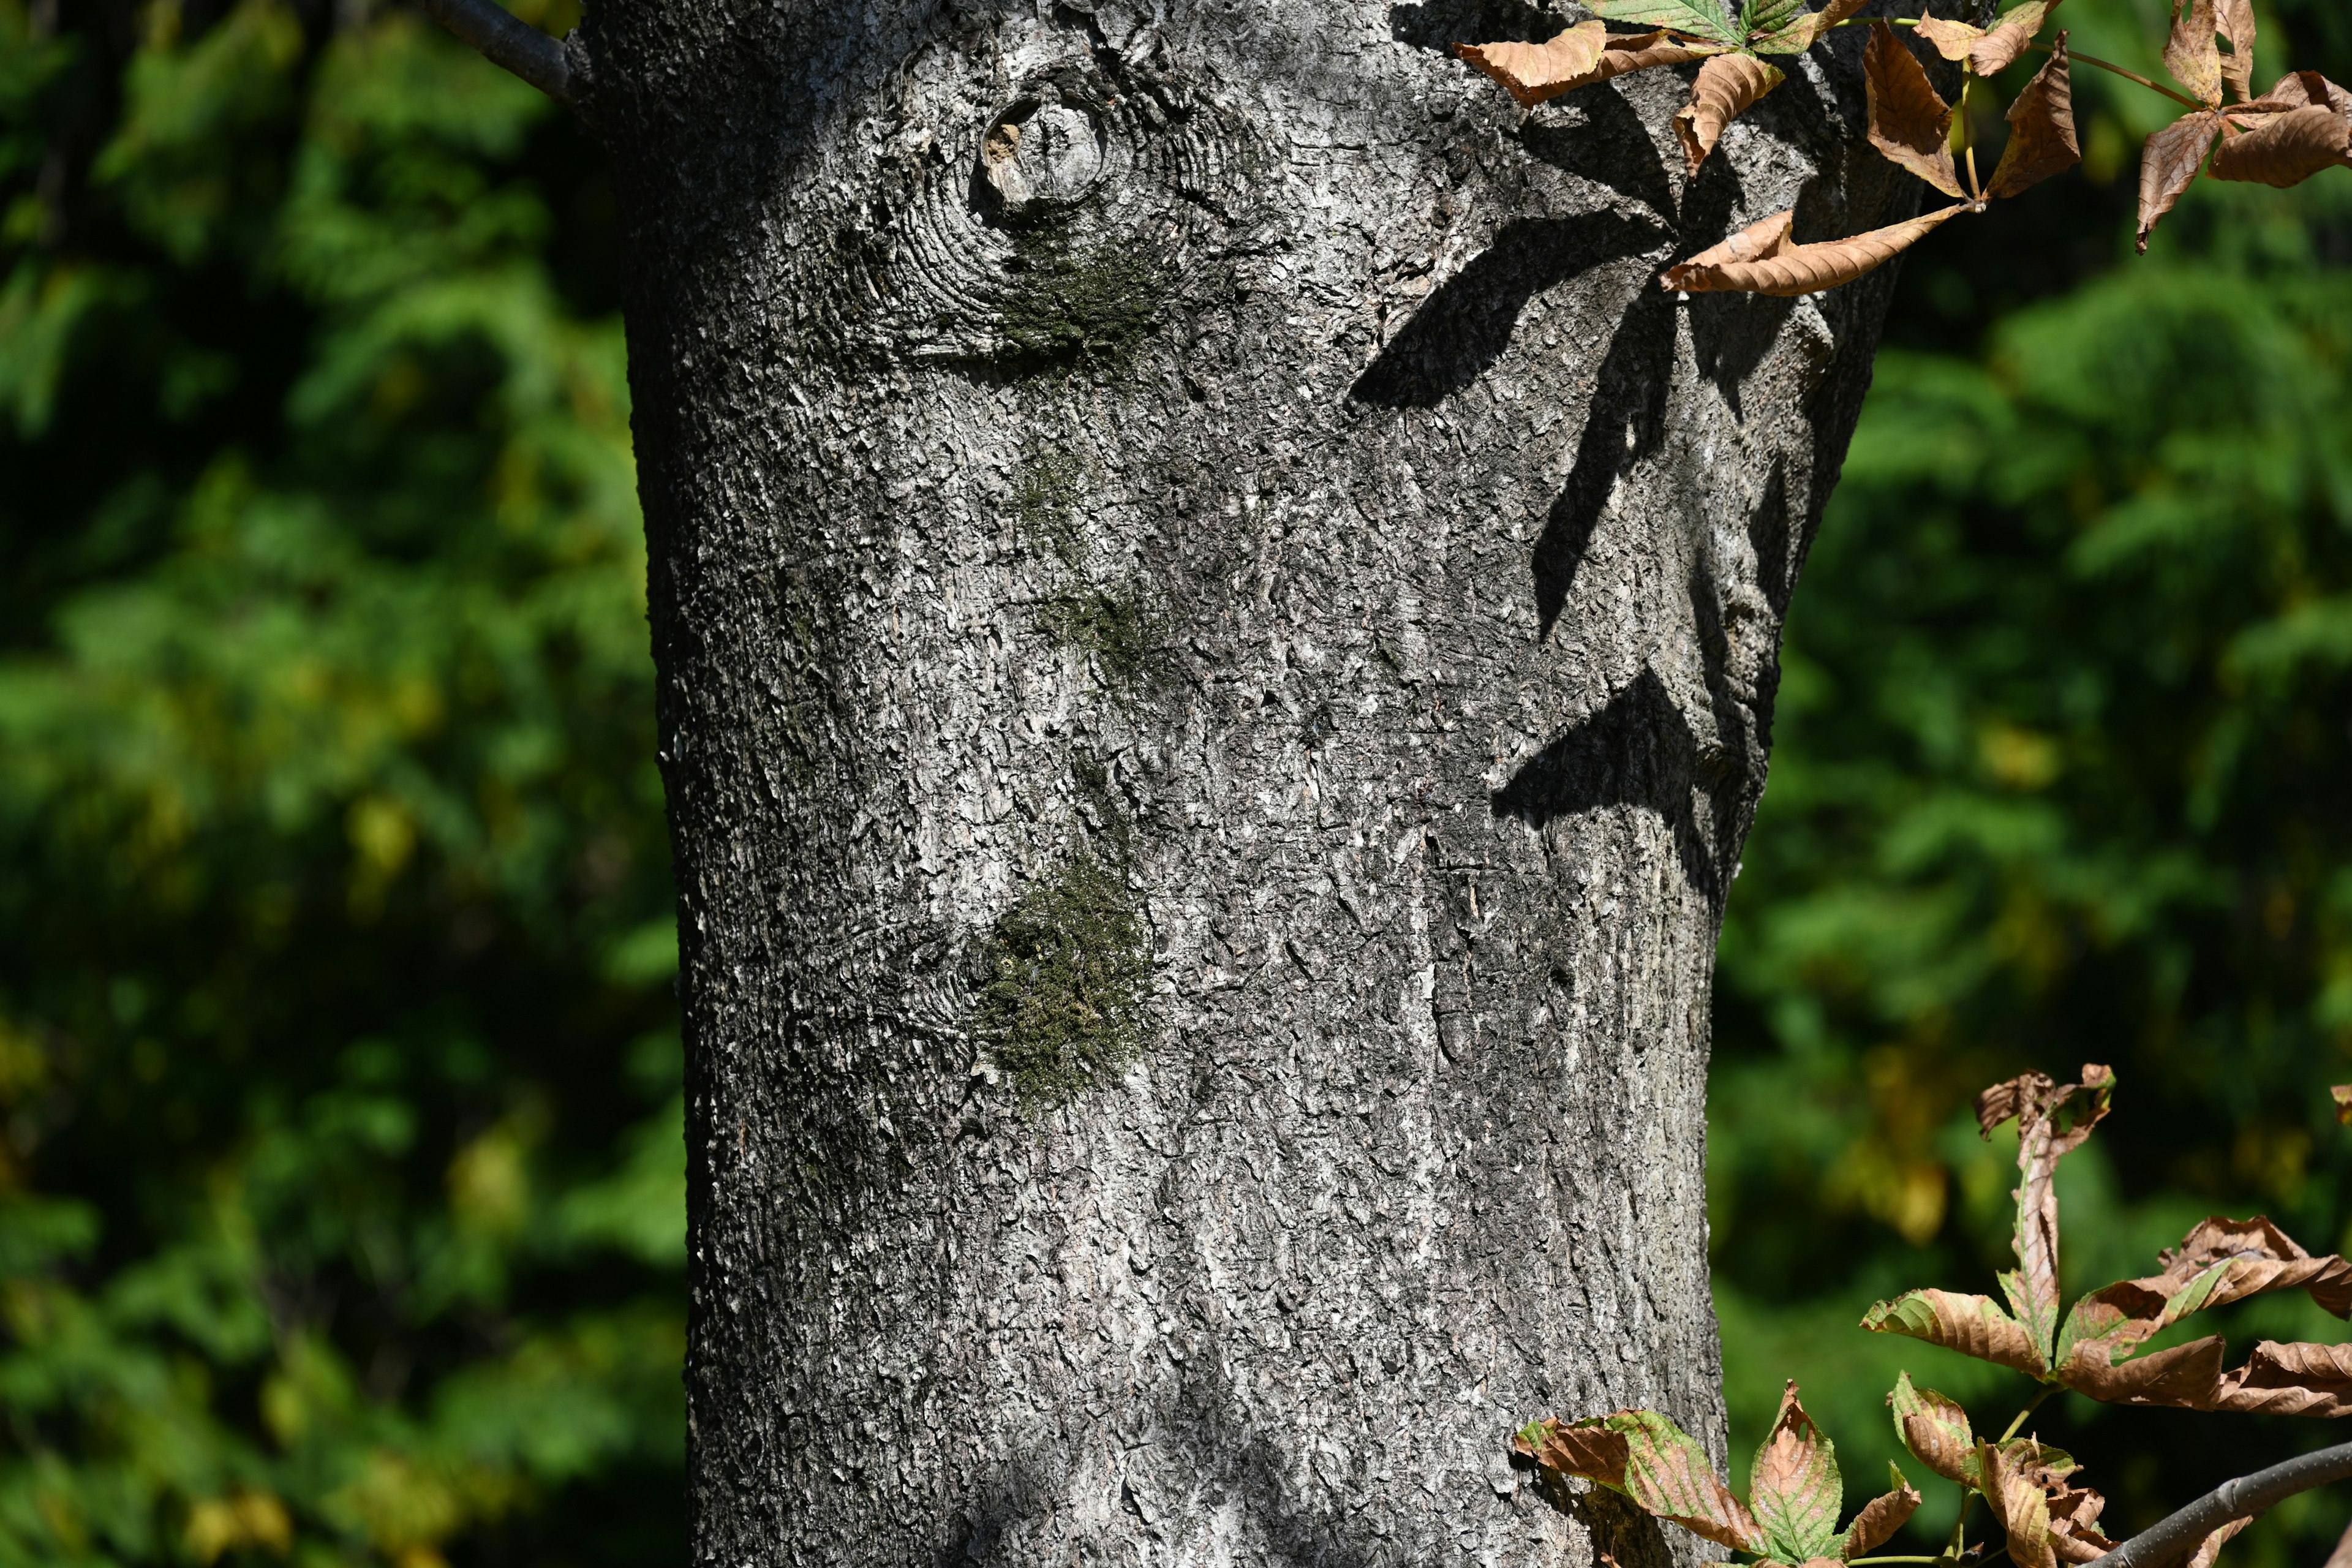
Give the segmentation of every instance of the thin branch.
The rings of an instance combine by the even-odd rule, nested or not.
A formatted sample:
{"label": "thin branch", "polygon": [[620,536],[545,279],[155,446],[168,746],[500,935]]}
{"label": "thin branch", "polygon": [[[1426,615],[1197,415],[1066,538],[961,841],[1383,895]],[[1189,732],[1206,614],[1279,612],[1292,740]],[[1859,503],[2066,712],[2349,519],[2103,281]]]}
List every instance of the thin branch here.
{"label": "thin branch", "polygon": [[489,60],[562,103],[574,102],[574,83],[562,43],[512,16],[493,0],[415,0],[416,5]]}
{"label": "thin branch", "polygon": [[2352,1442],[2312,1452],[2228,1482],[2132,1538],[2120,1548],[2095,1561],[2088,1568],[2166,1568],[2189,1555],[2209,1534],[2233,1521],[2258,1514],[2294,1494],[2352,1476]]}
{"label": "thin branch", "polygon": [[[2203,110],[2207,106],[2144,76],[2105,60],[2069,50],[2071,61],[2100,68],[2162,94],[2193,110]],[[2053,46],[2036,44],[2030,46],[2038,52],[2051,53]]]}

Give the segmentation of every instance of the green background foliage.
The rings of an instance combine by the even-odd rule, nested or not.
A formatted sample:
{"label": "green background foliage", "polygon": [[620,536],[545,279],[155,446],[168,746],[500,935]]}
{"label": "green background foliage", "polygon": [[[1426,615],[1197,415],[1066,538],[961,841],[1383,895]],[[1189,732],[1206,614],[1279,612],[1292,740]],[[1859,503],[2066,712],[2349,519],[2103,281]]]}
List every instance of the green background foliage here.
{"label": "green background foliage", "polygon": [[[353,0],[0,0],[0,1563],[654,1564],[682,1560],[683,1152],[666,852],[656,783],[610,215],[601,157],[568,119],[407,12]],[[1881,1397],[1900,1365],[2001,1422],[2022,1380],[1853,1326],[1870,1300],[1916,1284],[1985,1289],[2006,1248],[2010,1155],[1967,1123],[1972,1090],[2021,1068],[2118,1067],[2118,1112],[2065,1171],[2071,1286],[2139,1273],[2200,1215],[2266,1210],[2315,1248],[2346,1244],[2347,1152],[2323,1090],[2352,1074],[2352,688],[2351,175],[2292,192],[2200,186],[2138,263],[2127,261],[2134,152],[2163,105],[2084,79],[2087,170],[1935,236],[1911,258],[1877,391],[1794,610],[1773,777],[1725,934],[1713,1131],[1716,1265],[1740,1463],[1794,1373],[1863,1495],[1895,1447]],[[2242,1465],[2329,1436],[2321,1426],[2070,1405],[2038,1418],[2134,1523]],[[2352,21],[2330,0],[2265,10],[2264,83],[2291,62],[2352,78]],[[2152,69],[2161,0],[2069,0],[2077,48]],[[2347,1509],[2320,1495],[2284,1509],[2230,1549],[2248,1567],[2320,1556]],[[2231,1336],[2337,1337],[2341,1326],[2273,1300],[2234,1310]],[[563,0],[514,7],[561,31]]]}
{"label": "green background foliage", "polygon": [[[1732,897],[1721,957],[1709,1150],[1715,1257],[1738,1463],[1743,1468],[1790,1374],[1839,1450],[1857,1507],[1900,1451],[1882,1397],[1902,1367],[1999,1431],[2032,1391],[2021,1376],[1853,1326],[1870,1301],[1923,1284],[1990,1293],[2008,1255],[2015,1132],[1980,1142],[1967,1108],[1978,1088],[2029,1068],[2068,1080],[2084,1060],[2116,1068],[2116,1112],[2060,1174],[2069,1292],[2155,1271],[2155,1255],[2204,1215],[2266,1213],[2314,1251],[2352,1247],[2352,1134],[2335,1126],[2326,1089],[2352,1078],[2352,175],[2333,172],[2291,192],[2200,183],[2137,261],[2129,255],[2138,141],[2175,111],[2163,99],[2077,68],[2086,169],[1940,232],[1912,256],[1862,427],[1792,609],[1770,784]],[[2347,1436],[2330,1423],[2105,1408],[2068,1394],[2035,1416],[2036,1428],[2082,1458],[2119,1535],[2246,1468]],[[2352,74],[2352,15],[2330,0],[2264,6],[2257,91],[2292,66]],[[2162,0],[2071,0],[2058,17],[2077,49],[2161,78]],[[2225,1565],[2319,1562],[2352,1508],[2320,1492],[2290,1502],[2224,1551]],[[2238,1360],[2258,1337],[2341,1341],[2346,1328],[2297,1299],[2260,1300],[2213,1316]],[[1949,1529],[1956,1494],[1904,1460],[1929,1498],[1910,1539]]]}
{"label": "green background foliage", "polygon": [[656,1563],[682,1561],[683,1141],[666,842],[655,770],[641,552],[601,158],[553,107],[407,11],[266,0],[0,4],[0,1563]]}

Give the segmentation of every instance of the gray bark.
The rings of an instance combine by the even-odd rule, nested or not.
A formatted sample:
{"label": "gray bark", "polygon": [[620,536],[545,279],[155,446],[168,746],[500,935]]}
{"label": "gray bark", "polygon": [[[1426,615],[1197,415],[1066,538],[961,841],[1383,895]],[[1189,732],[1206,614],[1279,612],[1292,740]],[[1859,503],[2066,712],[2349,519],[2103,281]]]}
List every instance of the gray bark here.
{"label": "gray bark", "polygon": [[1674,300],[1654,282],[1663,265],[1795,202],[1802,238],[1891,222],[1912,199],[1861,141],[1857,37],[1815,50],[1689,182],[1667,122],[1690,73],[1650,72],[1521,114],[1443,46],[1553,32],[1566,18],[1508,2],[1351,0],[598,0],[573,56],[618,167],[629,247],[630,342],[690,1037],[691,1481],[698,1563],[1579,1563],[1668,1552],[1654,1527],[1592,1500],[1548,1500],[1507,1454],[1519,1423],[1647,1405],[1724,1445],[1706,1256],[1703,1111],[1713,942],[1764,775],[1780,618],[1866,384],[1887,278],[1810,300]]}

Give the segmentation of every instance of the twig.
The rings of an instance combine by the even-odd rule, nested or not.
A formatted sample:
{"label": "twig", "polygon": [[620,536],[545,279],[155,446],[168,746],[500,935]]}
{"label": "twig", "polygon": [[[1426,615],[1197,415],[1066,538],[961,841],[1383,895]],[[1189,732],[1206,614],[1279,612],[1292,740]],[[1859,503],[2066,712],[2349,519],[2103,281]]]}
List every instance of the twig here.
{"label": "twig", "polygon": [[514,16],[492,0],[415,0],[416,5],[489,60],[562,103],[572,104],[574,85],[563,46],[557,40]]}
{"label": "twig", "polygon": [[[2069,50],[2070,58],[2074,62],[2089,65],[2103,69],[2170,98],[2192,110],[2203,110],[2207,105],[2154,81],[2148,78],[2103,59]],[[2034,44],[2030,47],[2042,53],[2052,53],[2053,45]]]}
{"label": "twig", "polygon": [[2088,1568],[2166,1568],[2188,1555],[2206,1537],[2227,1523],[2262,1512],[2289,1496],[2352,1476],[2352,1442],[2312,1452],[2227,1482],[2136,1536],[2116,1550],[2095,1561]]}

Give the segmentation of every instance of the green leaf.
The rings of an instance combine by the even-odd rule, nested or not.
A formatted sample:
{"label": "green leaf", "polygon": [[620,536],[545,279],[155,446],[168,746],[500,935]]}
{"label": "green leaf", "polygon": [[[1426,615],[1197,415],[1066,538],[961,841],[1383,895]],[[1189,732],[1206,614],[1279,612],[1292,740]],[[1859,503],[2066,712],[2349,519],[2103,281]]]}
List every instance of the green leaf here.
{"label": "green leaf", "polygon": [[1778,33],[1805,11],[1804,0],[1746,0],[1740,19],[1740,32],[1748,38]]}
{"label": "green leaf", "polygon": [[1728,46],[1737,46],[1741,39],[1717,0],[1590,0],[1590,9],[1603,19],[1644,26],[1669,27]]}
{"label": "green leaf", "polygon": [[1803,1409],[1793,1380],[1785,1388],[1779,1415],[1755,1457],[1751,1491],[1755,1515],[1767,1538],[1772,1554],[1794,1564],[1837,1553],[1842,1537],[1836,1524],[1843,1493],[1832,1446]]}

